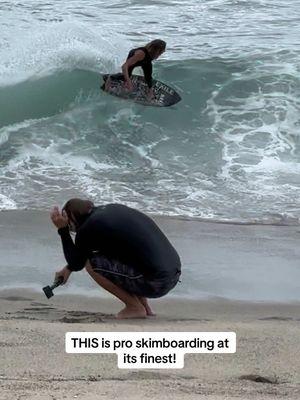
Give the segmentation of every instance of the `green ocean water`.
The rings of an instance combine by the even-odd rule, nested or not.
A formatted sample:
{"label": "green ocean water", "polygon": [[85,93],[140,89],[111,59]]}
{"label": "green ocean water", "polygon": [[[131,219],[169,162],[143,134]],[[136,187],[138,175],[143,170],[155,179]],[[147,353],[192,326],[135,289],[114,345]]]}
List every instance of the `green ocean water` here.
{"label": "green ocean water", "polygon": [[[0,50],[0,209],[47,209],[74,196],[91,197],[96,203],[121,202],[151,213],[195,217],[220,221],[291,224],[298,223],[300,179],[299,100],[299,35],[300,1],[256,1],[157,1],[67,2],[53,1],[47,2],[1,2],[0,7],[1,36]],[[154,65],[154,77],[174,87],[183,99],[176,106],[166,109],[150,108],[115,98],[99,91],[101,73],[118,72],[130,48],[141,45],[157,37],[167,40],[167,51]]]}

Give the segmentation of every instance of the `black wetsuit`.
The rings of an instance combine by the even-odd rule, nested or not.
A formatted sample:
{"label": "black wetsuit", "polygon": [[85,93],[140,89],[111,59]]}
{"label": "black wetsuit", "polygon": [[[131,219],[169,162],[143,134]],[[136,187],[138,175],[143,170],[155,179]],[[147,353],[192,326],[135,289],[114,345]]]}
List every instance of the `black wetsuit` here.
{"label": "black wetsuit", "polygon": [[143,60],[139,61],[133,65],[128,68],[128,73],[129,77],[131,77],[133,69],[139,66],[143,69],[145,80],[145,81],[150,89],[152,86],[152,59],[148,51],[145,47],[139,47],[141,48],[132,49],[129,53],[127,59],[127,60],[133,56],[137,50],[140,50],[144,52],[145,56]]}
{"label": "black wetsuit", "polygon": [[147,279],[151,281],[156,279],[161,280],[167,280],[176,274],[180,276],[181,264],[180,259],[176,251],[169,241],[153,220],[141,212],[120,204],[109,204],[104,206],[96,207],[77,230],[76,236],[74,244],[70,235],[68,227],[59,229],[58,231],[61,237],[63,246],[64,254],[70,270],[77,271],[83,269],[87,260],[93,257],[93,253],[96,251],[107,258],[118,260],[125,264],[133,267]]}
{"label": "black wetsuit", "polygon": [[[144,73],[145,82],[146,82],[149,88],[152,88],[152,59],[148,51],[145,47],[139,47],[141,48],[136,48],[131,50],[128,54],[127,60],[133,56],[137,50],[140,50],[144,52],[145,56],[143,60],[137,62],[128,68],[128,74],[130,78],[135,67],[141,67]],[[120,79],[124,80],[124,76],[121,72],[116,74],[108,75],[104,75],[103,78],[105,79],[109,76],[112,80],[117,79],[115,80],[120,80]],[[103,89],[104,87],[106,85],[103,85]]]}

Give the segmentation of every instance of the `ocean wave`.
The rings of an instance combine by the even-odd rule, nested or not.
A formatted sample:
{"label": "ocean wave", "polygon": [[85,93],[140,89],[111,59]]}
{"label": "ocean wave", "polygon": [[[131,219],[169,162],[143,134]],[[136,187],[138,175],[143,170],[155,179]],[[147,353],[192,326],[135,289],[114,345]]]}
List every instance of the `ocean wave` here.
{"label": "ocean wave", "polygon": [[8,86],[0,87],[0,106],[1,110],[0,119],[0,126],[7,126],[30,119],[39,119],[57,114],[69,108],[72,103],[81,98],[82,100],[94,95],[99,92],[100,76],[97,72],[79,70],[73,71],[60,71],[48,76],[29,80]]}
{"label": "ocean wave", "polygon": [[1,150],[1,187],[3,195],[19,207],[45,207],[49,202],[61,204],[66,197],[75,195],[88,196],[98,202],[125,202],[129,205],[138,206],[146,211],[170,215],[194,216],[219,221],[289,224],[297,219],[299,208],[299,120],[298,116],[300,83],[296,70],[299,55],[294,52],[275,51],[261,55],[233,58],[217,58],[160,61],[155,66],[155,77],[174,87],[182,95],[182,102],[170,109],[156,109],[142,106],[107,95],[99,90],[100,73],[92,69],[72,69],[72,64],[43,76],[0,87],[0,96],[5,112],[1,116],[0,146]]}

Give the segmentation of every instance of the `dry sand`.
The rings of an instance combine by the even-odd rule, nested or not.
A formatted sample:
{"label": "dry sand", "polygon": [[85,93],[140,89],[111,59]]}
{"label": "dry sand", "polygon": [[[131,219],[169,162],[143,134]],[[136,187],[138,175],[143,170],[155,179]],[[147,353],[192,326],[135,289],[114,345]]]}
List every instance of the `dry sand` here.
{"label": "dry sand", "polygon": [[[298,304],[278,304],[248,303],[219,300],[195,301],[158,300],[152,302],[159,316],[145,320],[117,321],[113,316],[121,304],[114,300],[73,296],[56,296],[48,301],[42,294],[21,290],[6,290],[0,292],[0,376],[0,400],[21,400],[26,399],[43,400],[80,399],[84,400],[125,398],[136,399],[300,399],[300,317]],[[67,331],[235,331],[237,335],[237,353],[224,355],[208,354],[185,355],[185,368],[176,370],[118,370],[116,355],[102,354],[66,354],[64,350],[64,338]]]}

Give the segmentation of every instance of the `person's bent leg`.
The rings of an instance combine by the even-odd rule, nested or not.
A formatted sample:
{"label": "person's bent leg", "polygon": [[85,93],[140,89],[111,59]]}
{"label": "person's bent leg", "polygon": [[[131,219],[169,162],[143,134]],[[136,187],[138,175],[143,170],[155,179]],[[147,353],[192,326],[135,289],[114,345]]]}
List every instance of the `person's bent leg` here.
{"label": "person's bent leg", "polygon": [[115,296],[125,304],[125,308],[117,314],[117,318],[123,319],[124,318],[146,318],[146,312],[145,308],[137,296],[131,294],[127,292],[97,272],[95,272],[89,262],[86,263],[86,269],[90,276],[103,288]]}

